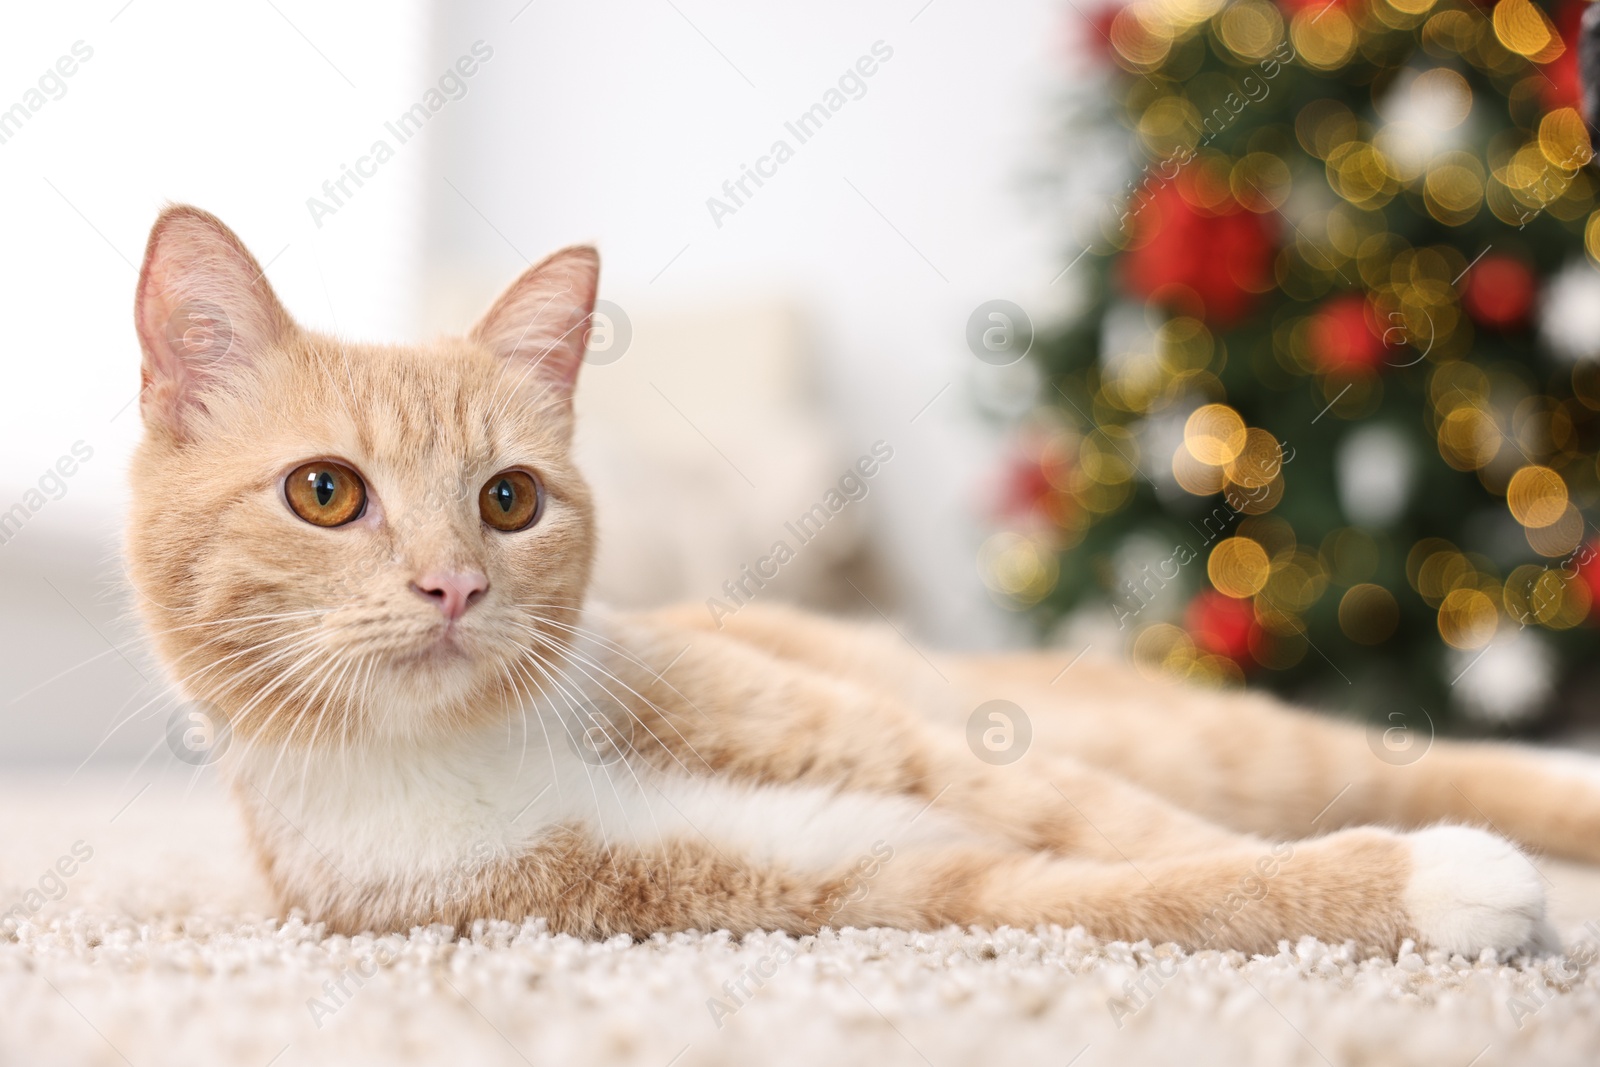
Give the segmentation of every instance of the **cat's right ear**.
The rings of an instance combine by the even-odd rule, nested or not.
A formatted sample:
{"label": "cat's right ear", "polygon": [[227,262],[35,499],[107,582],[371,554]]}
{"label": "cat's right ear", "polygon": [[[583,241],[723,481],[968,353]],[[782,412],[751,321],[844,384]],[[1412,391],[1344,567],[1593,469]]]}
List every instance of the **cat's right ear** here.
{"label": "cat's right ear", "polygon": [[164,430],[180,440],[186,435],[186,422],[198,410],[204,410],[206,395],[226,387],[231,372],[294,329],[293,323],[271,289],[260,266],[237,236],[214,215],[191,206],[174,204],[163,211],[151,230],[136,293],[135,322],[143,354],[140,408],[147,428]]}
{"label": "cat's right ear", "polygon": [[598,283],[599,257],[593,246],[573,246],[553,254],[527,270],[497,300],[469,335],[502,359],[521,363],[525,367],[522,377],[531,377],[557,401],[569,403],[585,352]]}

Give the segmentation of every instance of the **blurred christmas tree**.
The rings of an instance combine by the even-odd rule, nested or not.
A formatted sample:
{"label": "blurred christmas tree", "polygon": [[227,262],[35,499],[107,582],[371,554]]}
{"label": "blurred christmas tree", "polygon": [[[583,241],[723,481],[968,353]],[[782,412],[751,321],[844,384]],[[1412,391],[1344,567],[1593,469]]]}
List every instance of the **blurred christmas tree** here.
{"label": "blurred christmas tree", "polygon": [[1560,705],[1598,648],[1593,622],[1600,600],[1600,544],[1585,514],[1600,497],[1600,217],[1573,51],[1584,4],[1457,0],[1139,0],[1091,20],[1112,83],[1104,119],[1130,128],[1135,174],[1070,273],[1089,279],[1083,314],[1030,353],[1045,381],[1005,494],[1006,529],[984,546],[984,575],[999,596],[1049,629],[1070,620],[1117,632],[1143,669],[1201,679],[1249,681],[1304,699],[1386,712],[1423,708],[1434,721],[1534,724]]}

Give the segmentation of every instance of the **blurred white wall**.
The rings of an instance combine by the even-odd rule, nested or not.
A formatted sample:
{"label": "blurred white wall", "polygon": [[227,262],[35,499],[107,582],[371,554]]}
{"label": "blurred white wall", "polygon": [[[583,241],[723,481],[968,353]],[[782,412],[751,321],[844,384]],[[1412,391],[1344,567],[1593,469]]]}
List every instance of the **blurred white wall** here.
{"label": "blurred white wall", "polygon": [[[597,241],[604,255],[603,295],[625,307],[639,330],[680,310],[785,300],[807,317],[823,401],[847,453],[884,438],[897,449],[871,516],[889,559],[902,612],[922,637],[946,643],[993,644],[1008,625],[981,589],[974,560],[983,520],[978,508],[995,460],[994,436],[975,416],[971,387],[987,372],[963,345],[966,318],[984,300],[1002,296],[1032,308],[1051,307],[1059,238],[1023,193],[1067,65],[1069,35],[1059,3],[1033,0],[997,5],[945,0],[861,4],[838,0],[781,6],[688,0],[599,3],[471,0],[439,5],[433,65],[440,68],[480,39],[496,52],[439,145],[436,180],[425,185],[429,219],[425,309],[439,328],[458,327],[525,262],[574,241]],[[759,187],[748,180],[733,213],[714,215],[707,198],[734,203],[722,186],[757,165],[779,139],[794,150]],[[844,102],[804,143],[788,127],[849,75]],[[744,449],[756,485],[780,472],[753,443]],[[589,379],[649,373],[625,359],[587,372]],[[691,398],[701,411],[739,404],[739,396],[707,394]],[[682,417],[658,403],[663,425]]]}
{"label": "blurred white wall", "polygon": [[[897,449],[863,517],[891,567],[902,614],[922,639],[984,645],[1017,637],[980,589],[973,558],[985,522],[978,509],[998,446],[972,403],[989,372],[963,345],[966,317],[979,302],[1001,296],[1034,310],[1058,306],[1056,234],[1024,192],[1068,57],[1060,7],[1044,0],[985,5],[947,0],[860,4],[831,0],[781,9],[705,0],[331,4],[294,0],[222,5],[164,0],[13,8],[0,41],[0,109],[17,102],[80,40],[94,54],[0,146],[0,190],[7,214],[0,263],[6,334],[0,409],[0,511],[8,507],[78,440],[95,454],[0,552],[6,599],[0,621],[0,753],[81,750],[82,721],[102,722],[140,680],[105,641],[136,651],[118,620],[114,551],[127,457],[137,436],[137,349],[129,311],[147,226],[163,201],[190,200],[221,214],[259,254],[277,291],[303,322],[352,335],[401,340],[464,326],[529,259],[574,240],[598,241],[606,261],[602,295],[627,309],[639,336],[665,335],[726,308],[779,307],[796,322],[815,364],[816,405],[848,458],[882,437]],[[319,227],[306,203],[381,138],[479,40],[493,52],[444,106]],[[784,130],[880,43],[893,53],[806,144]],[[705,204],[784,137],[795,155],[718,226]],[[19,694],[97,653],[83,683]],[[586,371],[591,381],[640,373],[627,357]],[[710,391],[678,402],[709,413],[739,400]],[[750,480],[785,477],[782,467],[750,454]]]}
{"label": "blurred white wall", "polygon": [[[429,10],[421,0],[400,0],[381,9],[286,0],[226,5],[178,0],[109,0],[103,3],[9,6],[0,45],[0,110],[22,102],[62,57],[91,52],[59,86],[47,77],[43,101],[0,142],[0,196],[5,218],[0,256],[4,356],[0,376],[0,509],[9,510],[76,441],[94,453],[0,550],[0,759],[82,760],[114,720],[156,695],[156,673],[122,618],[126,608],[116,557],[128,458],[138,434],[139,353],[131,316],[135,279],[149,225],[165,201],[190,201],[220,214],[257,253],[281,297],[308,324],[383,338],[410,333],[420,247],[422,150],[399,157],[328,225],[315,227],[304,201],[368,146],[386,118],[416,99],[427,54]],[[160,736],[160,723],[143,717],[117,733],[106,752],[143,755]]]}

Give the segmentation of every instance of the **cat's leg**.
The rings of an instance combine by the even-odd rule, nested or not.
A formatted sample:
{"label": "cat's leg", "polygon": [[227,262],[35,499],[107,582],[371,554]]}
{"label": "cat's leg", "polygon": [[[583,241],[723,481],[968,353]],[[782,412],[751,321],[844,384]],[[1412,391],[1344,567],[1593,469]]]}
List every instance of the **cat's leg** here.
{"label": "cat's leg", "polygon": [[[926,699],[959,700],[953,682],[939,683],[932,669],[891,636],[891,648],[874,635],[787,609],[749,606],[720,633],[695,633],[710,628],[701,609],[660,611],[647,618],[668,627],[649,636],[633,630],[628,642],[642,648],[654,641],[659,660],[676,662],[672,676],[688,676],[702,697],[721,689],[713,707],[738,708],[735,733],[698,733],[712,723],[695,708],[647,728],[648,739],[674,740],[680,730],[697,743],[677,756],[678,765],[753,780],[827,786],[909,796],[1024,848],[1111,862],[1239,846],[1251,840],[1115,773],[1062,754],[1062,747],[1036,743],[1012,763],[991,763],[958,721],[940,724],[886,684],[894,673],[925,674],[945,691]],[[653,707],[635,709],[645,718],[666,706],[673,691],[663,683],[653,688],[641,681],[636,688],[654,695]],[[728,678],[759,678],[757,687],[730,688]],[[729,743],[733,737],[760,730],[760,743]],[[715,672],[700,671],[701,656],[718,667]],[[1317,831],[1309,823],[1291,836],[1309,836]],[[916,661],[914,666],[899,662],[902,651]],[[1035,731],[1045,727],[1035,706]]]}
{"label": "cat's leg", "polygon": [[933,809],[951,812],[991,833],[1031,850],[1048,851],[1075,858],[1117,862],[1243,847],[1266,848],[1265,840],[1209,821],[1126,779],[1067,758],[1032,752],[1011,765],[993,766],[980,759],[961,742],[930,728],[919,740],[927,774],[916,791],[931,798]]}
{"label": "cat's leg", "polygon": [[1034,655],[971,658],[947,667],[962,684],[1012,700],[1031,712],[1035,747],[1067,754],[1138,783],[1177,804],[1232,828],[1279,837],[1301,837],[1367,822],[1418,828],[1443,821],[1486,827],[1539,851],[1600,862],[1600,758],[1521,746],[1438,738],[1422,709],[1397,710],[1389,723],[1370,726],[1294,709],[1263,693],[1201,690],[1146,680],[1126,668],[1083,662],[1052,686],[1051,679],[1069,657]]}
{"label": "cat's leg", "polygon": [[[1485,948],[1513,949],[1541,942],[1545,936],[1543,891],[1538,874],[1520,853],[1501,839],[1467,828],[1443,828],[1405,835],[1374,829],[1348,830],[1310,841],[1145,860],[1137,865],[1053,859],[1042,856],[908,855],[905,865],[884,864],[885,908],[900,888],[920,884],[932,890],[930,921],[1028,927],[1039,922],[1080,924],[1101,938],[1171,940],[1189,948],[1236,948],[1252,952],[1272,951],[1280,940],[1310,935],[1334,944],[1348,940],[1389,953],[1406,937],[1443,950],[1471,955]],[[844,921],[877,921],[871,891],[862,902],[861,920],[846,912]]]}
{"label": "cat's leg", "polygon": [[[702,643],[736,641],[768,659],[765,671],[788,671],[808,688],[827,680],[826,710],[814,711],[816,735],[853,754],[873,751],[873,730],[914,706],[939,740],[936,767],[919,760],[916,784],[896,780],[908,761],[892,755],[869,789],[934,793],[956,781],[950,801],[989,813],[990,824],[1026,846],[1107,858],[1229,843],[1228,830],[1296,840],[1345,826],[1373,823],[1420,827],[1447,820],[1490,828],[1536,849],[1600,861],[1600,762],[1433,738],[1418,715],[1403,719],[1413,745],[1430,747],[1413,759],[1386,746],[1383,731],[1289,708],[1266,694],[1198,689],[1144,679],[1130,667],[1052,652],[942,658],[932,667],[895,638],[786,610],[752,605],[725,621],[721,632],[695,639],[692,630],[716,631],[700,608],[670,610],[653,616]],[[986,769],[955,737],[968,712],[994,698],[1008,699],[1030,718],[1033,748],[1014,766]],[[811,756],[791,733],[785,756],[823,773],[833,773],[837,760]],[[1051,782],[1077,769],[1082,792]],[[878,712],[857,707],[862,701],[886,703]],[[903,734],[885,752],[898,753],[907,741]],[[848,702],[838,699],[843,685],[853,694]],[[1125,792],[1119,779],[1143,788]]]}
{"label": "cat's leg", "polygon": [[[1523,947],[1538,937],[1544,908],[1538,877],[1520,854],[1504,842],[1478,831],[1457,827],[1406,835],[1362,828],[1294,844],[1238,846],[1220,852],[1152,858],[1138,864],[1067,859],[1018,849],[878,842],[862,855],[843,857],[827,870],[800,870],[759,863],[696,838],[647,849],[606,849],[578,832],[562,833],[523,856],[478,871],[473,891],[420,909],[403,894],[360,893],[345,901],[303,902],[344,930],[401,928],[418,921],[448,922],[463,928],[476,918],[546,917],[553,929],[581,936],[648,935],[658,931],[779,929],[802,935],[827,926],[891,926],[925,930],[949,925],[1079,925],[1103,939],[1173,941],[1186,947],[1272,951],[1280,940],[1311,936],[1392,953],[1404,938],[1462,954]],[[377,910],[385,899],[401,910],[385,916]],[[327,883],[334,894],[346,892],[337,880]]]}
{"label": "cat's leg", "polygon": [[952,710],[959,702],[950,678],[938,666],[944,657],[913,647],[906,637],[881,622],[863,623],[837,620],[776,603],[747,603],[736,612],[715,618],[700,604],[675,605],[650,612],[643,617],[689,635],[702,631],[752,646],[783,661],[816,669],[836,678],[879,691],[912,706],[923,707],[950,702]]}
{"label": "cat's leg", "polygon": [[[1516,947],[1529,937],[1542,946],[1557,943],[1545,923],[1542,876],[1525,855],[1501,836],[1462,826],[1437,826],[1404,835],[1373,828],[1349,829],[1307,840],[1291,840],[1332,830],[1313,814],[1302,829],[1291,825],[1275,843],[1214,824],[1114,775],[1067,760],[1033,753],[1011,766],[990,767],[951,747],[935,732],[924,739],[935,775],[949,775],[949,789],[938,799],[994,834],[1064,858],[1073,868],[1100,878],[1108,866],[1132,875],[1120,882],[1146,922],[1145,907],[1162,914],[1172,907],[1185,922],[1197,905],[1211,928],[1270,890],[1303,897],[1266,911],[1229,934],[1231,946],[1257,948],[1295,928],[1335,942],[1346,938],[1387,946],[1356,912],[1371,905],[1392,916],[1394,902],[1385,903],[1384,872],[1397,878],[1409,936],[1450,951]],[[1279,858],[1309,857],[1294,878],[1275,881]],[[1208,942],[1182,937],[1167,926],[1163,936],[1192,947]],[[1218,891],[1217,879],[1245,878]],[[985,911],[974,922],[1004,921]],[[1237,874],[1243,858],[1254,858],[1248,872]]]}
{"label": "cat's leg", "polygon": [[[654,695],[649,706],[637,705],[634,713],[645,728],[634,736],[635,749],[662,770],[707,771],[739,780],[815,786],[903,796],[1023,848],[1111,862],[1246,844],[1245,834],[1217,825],[1111,773],[1044,751],[1023,751],[1016,763],[994,764],[960,731],[932,723],[895,695],[801,658],[790,658],[733,635],[698,635],[696,650],[682,653],[674,672],[692,679],[701,703],[670,717],[665,713],[675,691],[639,679],[633,688]],[[684,744],[670,762],[661,758],[656,742],[667,745],[682,738]],[[660,646],[663,660],[679,651],[670,640]]]}
{"label": "cat's leg", "polygon": [[1386,747],[1381,735],[1339,722],[1327,734],[1327,743],[1342,747],[1352,762],[1369,761],[1347,809],[1343,798],[1329,809],[1327,821],[1335,826],[1375,820],[1408,827],[1444,821],[1489,827],[1535,850],[1591,862],[1600,862],[1600,759],[1585,754],[1502,743],[1435,739],[1413,762],[1405,749],[1397,756]]}

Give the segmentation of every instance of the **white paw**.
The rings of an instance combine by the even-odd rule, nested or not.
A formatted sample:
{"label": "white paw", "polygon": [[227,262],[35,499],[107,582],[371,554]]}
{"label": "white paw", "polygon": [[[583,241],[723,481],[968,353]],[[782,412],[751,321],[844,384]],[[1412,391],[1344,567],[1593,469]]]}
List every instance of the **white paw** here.
{"label": "white paw", "polygon": [[1485,949],[1516,949],[1540,940],[1546,930],[1544,892],[1533,864],[1509,841],[1480,830],[1454,826],[1438,826],[1407,835],[1412,847],[1412,872],[1404,897],[1406,911],[1422,942],[1432,947],[1470,957]]}

